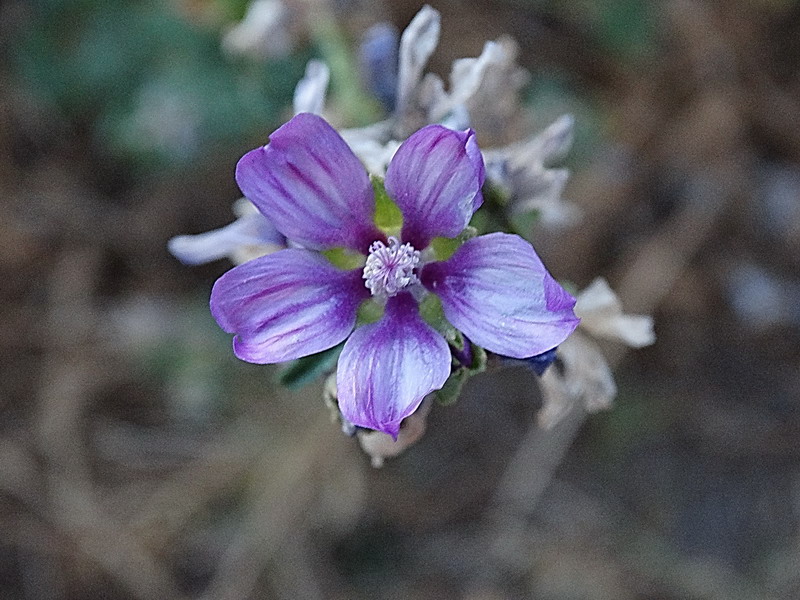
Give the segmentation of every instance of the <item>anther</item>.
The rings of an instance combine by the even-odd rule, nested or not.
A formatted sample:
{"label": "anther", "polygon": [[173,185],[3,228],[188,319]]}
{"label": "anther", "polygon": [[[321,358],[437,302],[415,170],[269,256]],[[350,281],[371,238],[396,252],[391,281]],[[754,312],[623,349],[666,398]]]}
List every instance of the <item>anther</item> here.
{"label": "anther", "polygon": [[390,297],[395,295],[403,289],[419,281],[414,271],[420,260],[420,253],[416,250],[409,243],[401,244],[396,237],[388,237],[388,246],[380,241],[374,242],[370,247],[363,273],[366,287],[370,289],[373,296],[384,297]]}

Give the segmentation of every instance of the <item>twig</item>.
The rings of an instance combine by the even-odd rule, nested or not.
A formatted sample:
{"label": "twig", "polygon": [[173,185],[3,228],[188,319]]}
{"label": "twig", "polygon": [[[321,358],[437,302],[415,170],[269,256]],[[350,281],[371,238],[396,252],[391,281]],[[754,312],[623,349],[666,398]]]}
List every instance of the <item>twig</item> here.
{"label": "twig", "polygon": [[50,517],[71,540],[82,555],[110,575],[136,597],[144,599],[165,598],[183,599],[168,571],[139,542],[127,528],[104,509],[95,490],[82,441],[81,421],[84,410],[95,386],[100,380],[99,359],[90,352],[92,336],[91,324],[96,322],[91,312],[87,291],[94,288],[98,262],[96,252],[79,251],[64,253],[54,269],[50,281],[50,300],[46,330],[48,334],[48,352],[38,396],[39,404],[38,443],[47,462],[45,478],[49,500]]}
{"label": "twig", "polygon": [[289,448],[284,456],[264,455],[252,472],[251,499],[245,517],[236,537],[227,549],[219,563],[216,575],[203,595],[203,600],[239,600],[250,597],[268,563],[275,558],[284,540],[296,530],[316,499],[315,492],[317,488],[315,477],[320,467],[332,463],[337,450],[343,448],[341,437],[326,414],[311,425],[297,447]]}

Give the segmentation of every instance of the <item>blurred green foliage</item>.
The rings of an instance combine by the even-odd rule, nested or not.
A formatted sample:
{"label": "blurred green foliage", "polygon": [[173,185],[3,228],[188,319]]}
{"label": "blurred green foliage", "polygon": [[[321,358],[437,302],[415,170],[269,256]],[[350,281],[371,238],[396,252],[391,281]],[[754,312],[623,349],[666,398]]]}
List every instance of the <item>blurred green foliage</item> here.
{"label": "blurred green foliage", "polygon": [[[208,318],[208,299],[202,294],[182,301],[175,313],[170,315],[169,326],[153,329],[149,335],[141,335],[137,343],[132,345],[132,357],[136,366],[147,380],[155,383],[166,392],[167,405],[172,417],[182,422],[203,422],[236,409],[230,399],[238,397],[234,392],[236,385],[248,374],[247,365],[235,359],[230,349],[230,338]],[[263,373],[258,378],[263,381]]]}
{"label": "blurred green foliage", "polygon": [[601,2],[583,0],[576,2],[568,3],[571,11],[578,11],[588,16],[588,22],[592,25],[597,41],[618,57],[625,60],[633,60],[644,55],[651,55],[655,48],[655,36],[657,29],[656,15],[659,8],[658,3],[644,0],[606,0]]}
{"label": "blurred green foliage", "polygon": [[598,43],[618,59],[628,61],[652,54],[656,48],[658,24],[658,15],[661,9],[660,3],[647,0],[512,0],[513,4],[530,6],[542,13],[579,25]]}
{"label": "blurred green foliage", "polygon": [[148,169],[186,165],[214,146],[229,144],[261,130],[265,134],[277,125],[291,101],[294,87],[314,49],[297,52],[287,58],[262,62],[224,55],[219,46],[223,30],[243,15],[245,3],[239,0],[209,3],[207,18],[179,10],[180,3],[124,0],[48,0],[30,7],[26,25],[15,34],[12,68],[32,96],[65,119],[89,127],[103,152]]}
{"label": "blurred green foliage", "polygon": [[576,84],[565,74],[557,71],[537,72],[531,83],[525,91],[525,104],[533,108],[533,113],[541,130],[564,114],[572,114],[578,124],[574,129],[574,141],[566,155],[553,164],[575,170],[589,163],[608,139],[605,127],[608,110],[593,98],[576,93]]}

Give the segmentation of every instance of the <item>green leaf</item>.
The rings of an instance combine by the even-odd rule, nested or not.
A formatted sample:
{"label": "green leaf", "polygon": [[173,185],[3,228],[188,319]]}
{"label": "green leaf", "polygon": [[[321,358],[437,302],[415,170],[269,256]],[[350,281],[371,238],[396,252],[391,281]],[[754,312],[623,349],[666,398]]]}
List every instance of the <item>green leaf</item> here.
{"label": "green leaf", "polygon": [[454,341],[458,332],[449,322],[444,315],[440,298],[434,294],[429,294],[421,301],[419,309],[423,320],[443,335],[448,342]]}
{"label": "green leaf", "polygon": [[[170,3],[136,0],[41,0],[31,12],[29,26],[9,32],[13,52],[9,65],[16,82],[62,118],[74,120],[92,136],[103,153],[135,170],[159,171],[196,165],[199,158],[239,148],[243,139],[277,127],[284,107],[291,102],[296,81],[301,77],[314,48],[304,48],[287,57],[264,62],[233,58],[222,52],[219,39],[224,14],[242,13],[247,0],[212,0],[227,3],[231,8],[219,8],[220,19],[200,25],[178,14]],[[70,24],[65,34],[64,23]]]}
{"label": "green leaf", "polygon": [[482,192],[485,203],[496,204],[502,206],[506,206],[509,202],[510,198],[510,194],[508,190],[490,182],[486,182],[482,188]]}
{"label": "green leaf", "polygon": [[430,246],[433,248],[436,260],[441,261],[446,260],[452,256],[455,252],[464,242],[477,236],[479,231],[474,227],[469,225],[455,238],[437,237],[432,240]]}
{"label": "green leaf", "polygon": [[430,245],[433,249],[437,261],[443,261],[449,259],[462,243],[456,238],[435,237],[431,242]]}
{"label": "green leaf", "polygon": [[471,375],[467,369],[459,369],[450,375],[442,388],[436,392],[436,400],[440,405],[447,406],[454,404],[458,399],[464,385]]}
{"label": "green leaf", "polygon": [[292,361],[286,364],[278,373],[278,381],[283,385],[291,389],[298,389],[312,382],[320,376],[335,369],[335,366],[344,344],[342,343],[328,350]]}
{"label": "green leaf", "polygon": [[402,214],[399,208],[391,199],[386,192],[383,180],[379,177],[375,176],[371,176],[371,180],[375,196],[376,207],[375,220],[376,225],[383,231],[390,235],[399,235],[403,224]]}
{"label": "green leaf", "polygon": [[474,213],[470,221],[470,226],[483,234],[498,230],[491,222],[488,209],[486,210],[482,209]]}
{"label": "green leaf", "polygon": [[512,214],[509,218],[514,232],[526,239],[530,240],[531,238],[534,227],[539,220],[541,214],[539,210],[533,210],[524,213]]}
{"label": "green leaf", "polygon": [[362,302],[357,311],[357,325],[368,324],[377,322],[384,315],[384,307],[371,299],[364,302]]}
{"label": "green leaf", "polygon": [[639,0],[616,0],[604,3],[600,9],[600,17],[597,29],[597,35],[600,42],[624,59],[631,60],[640,60],[644,57],[651,56],[654,51],[655,37],[658,30],[658,13],[650,3]]}
{"label": "green leaf", "polygon": [[348,270],[359,268],[363,268],[365,263],[365,257],[361,254],[345,248],[337,247],[321,252],[333,265],[341,269]]}

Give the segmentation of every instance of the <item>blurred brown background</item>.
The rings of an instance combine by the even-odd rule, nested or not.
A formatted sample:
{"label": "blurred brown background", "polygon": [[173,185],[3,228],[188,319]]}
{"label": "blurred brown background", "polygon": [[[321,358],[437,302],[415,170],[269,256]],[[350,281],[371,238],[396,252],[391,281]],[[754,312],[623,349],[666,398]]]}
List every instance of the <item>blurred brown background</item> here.
{"label": "blurred brown background", "polygon": [[[259,61],[229,57],[219,49],[224,29],[243,15],[246,3],[234,1],[8,1],[0,7],[0,544],[0,598],[409,599],[791,599],[800,597],[800,5],[790,0],[441,1],[443,36],[431,68],[446,74],[453,58],[478,55],[484,41],[508,33],[522,46],[521,63],[533,73],[526,99],[540,128],[565,111],[576,115],[576,145],[565,163],[574,171],[565,195],[586,211],[579,227],[536,232],[536,247],[556,276],[582,287],[599,274],[608,277],[629,311],[654,314],[657,345],[618,357],[619,396],[611,412],[574,416],[547,432],[537,429],[538,390],[531,374],[511,369],[475,378],[455,407],[435,407],[424,440],[379,470],[331,423],[320,399],[321,383],[292,393],[277,387],[272,368],[239,363],[206,309],[210,286],[228,264],[186,268],[166,253],[168,238],[226,224],[238,193],[232,175],[235,162],[288,116],[292,90],[308,59],[353,48],[365,26],[388,19],[402,29],[421,6],[413,2],[293,4],[289,52]],[[336,16],[335,37],[319,38],[318,11]]]}

